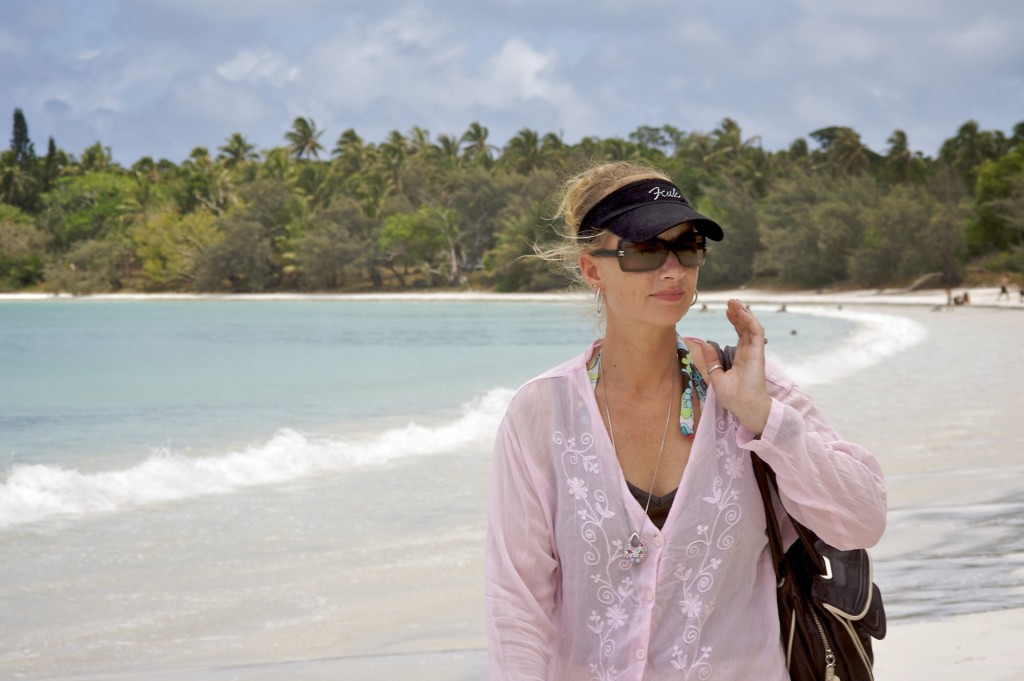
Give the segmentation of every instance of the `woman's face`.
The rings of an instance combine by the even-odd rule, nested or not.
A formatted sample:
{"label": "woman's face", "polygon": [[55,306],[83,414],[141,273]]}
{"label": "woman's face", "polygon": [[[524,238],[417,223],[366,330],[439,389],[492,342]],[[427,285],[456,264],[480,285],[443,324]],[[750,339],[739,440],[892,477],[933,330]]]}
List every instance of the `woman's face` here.
{"label": "woman's face", "polygon": [[[699,268],[682,266],[678,258],[671,253],[657,270],[642,272],[622,272],[616,257],[581,256],[580,265],[584,276],[590,285],[603,292],[608,327],[622,322],[672,328],[687,311],[693,301],[697,283]],[[659,234],[658,239],[672,242],[692,229],[690,225],[684,223]],[[601,249],[615,249],[619,238],[611,233],[605,233]]]}

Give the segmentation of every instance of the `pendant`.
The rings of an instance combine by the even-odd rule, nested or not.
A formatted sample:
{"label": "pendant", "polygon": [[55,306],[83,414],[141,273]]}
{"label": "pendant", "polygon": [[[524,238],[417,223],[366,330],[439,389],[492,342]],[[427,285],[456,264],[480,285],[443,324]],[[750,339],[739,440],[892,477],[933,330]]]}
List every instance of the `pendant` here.
{"label": "pendant", "polygon": [[641,563],[646,557],[648,553],[647,546],[635,531],[630,537],[628,545],[624,548],[623,553],[624,557],[635,564]]}

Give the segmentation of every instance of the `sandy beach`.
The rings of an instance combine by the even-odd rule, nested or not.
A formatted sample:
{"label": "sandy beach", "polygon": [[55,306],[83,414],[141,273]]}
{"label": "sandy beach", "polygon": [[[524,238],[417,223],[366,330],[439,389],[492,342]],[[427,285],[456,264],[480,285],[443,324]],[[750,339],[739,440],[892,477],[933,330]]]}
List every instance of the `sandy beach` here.
{"label": "sandy beach", "polygon": [[[985,536],[989,546],[1010,538],[1006,554],[981,556],[1000,574],[1024,576],[1021,481],[1024,470],[1024,420],[1018,416],[1023,406],[1024,358],[1019,351],[1024,307],[1015,295],[1008,301],[997,301],[998,288],[970,289],[971,305],[947,308],[945,291],[898,292],[796,293],[745,291],[701,294],[700,302],[715,307],[736,296],[754,308],[855,306],[859,310],[905,316],[927,329],[927,337],[909,351],[895,355],[839,383],[815,386],[811,393],[839,431],[874,451],[884,466],[889,486],[890,529],[873,552],[877,580],[885,593],[887,579],[921,586],[920,612],[890,619],[887,639],[876,644],[876,678],[885,681],[922,677],[943,681],[1010,680],[1024,675],[1024,606],[956,601],[954,583],[929,583],[928,560],[944,558],[951,537]],[[235,658],[217,666],[186,659],[173,668],[141,669],[131,673],[59,677],[79,681],[102,679],[249,681],[368,678],[464,681],[487,679],[482,607],[482,524],[477,545],[466,548],[465,560],[438,568],[432,589],[403,591],[418,578],[399,569],[385,571],[365,570],[344,590],[353,600],[347,609],[360,615],[341,632],[326,630],[317,640],[282,641],[269,631],[261,658]],[[393,620],[396,634],[386,640],[370,640],[359,633],[384,628]],[[945,598],[941,617],[927,617],[929,597]],[[497,300],[545,299],[529,296],[492,296]],[[485,489],[474,492],[475,503],[485,504]],[[965,561],[964,583],[970,582],[971,561]],[[481,296],[469,294],[445,294],[444,299]],[[949,509],[970,510],[949,515]],[[434,620],[421,616],[436,611]]]}

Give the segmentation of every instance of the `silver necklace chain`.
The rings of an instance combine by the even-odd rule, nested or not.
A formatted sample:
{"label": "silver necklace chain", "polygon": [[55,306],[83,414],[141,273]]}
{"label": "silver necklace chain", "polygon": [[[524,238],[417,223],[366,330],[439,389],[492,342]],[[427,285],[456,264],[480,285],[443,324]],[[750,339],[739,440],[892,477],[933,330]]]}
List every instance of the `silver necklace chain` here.
{"label": "silver necklace chain", "polygon": [[[668,409],[662,438],[651,483],[648,489],[648,498],[644,510],[644,524],[648,517],[648,513],[653,494],[653,490],[662,458],[669,428],[672,418],[676,385],[675,372],[673,372]],[[648,551],[645,543],[639,534],[644,525],[641,525],[639,529],[633,532],[623,550],[624,557],[635,564],[639,564],[646,558]],[[607,389],[607,372],[602,383],[605,412],[608,423],[608,429],[613,448],[617,451]]]}

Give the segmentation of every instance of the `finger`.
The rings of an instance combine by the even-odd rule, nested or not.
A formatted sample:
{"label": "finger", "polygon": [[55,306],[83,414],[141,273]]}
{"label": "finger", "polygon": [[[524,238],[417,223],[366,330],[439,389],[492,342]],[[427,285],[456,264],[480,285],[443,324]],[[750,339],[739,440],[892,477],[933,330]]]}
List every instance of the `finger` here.
{"label": "finger", "polygon": [[744,305],[741,301],[734,299],[729,301],[728,308],[728,318],[733,325],[741,342],[755,344],[759,342],[763,345],[764,329],[751,310]]}
{"label": "finger", "polygon": [[688,337],[687,340],[692,341],[699,345],[706,369],[704,372],[704,379],[714,385],[714,383],[725,370],[722,366],[717,350],[709,344],[699,339],[692,339]]}

